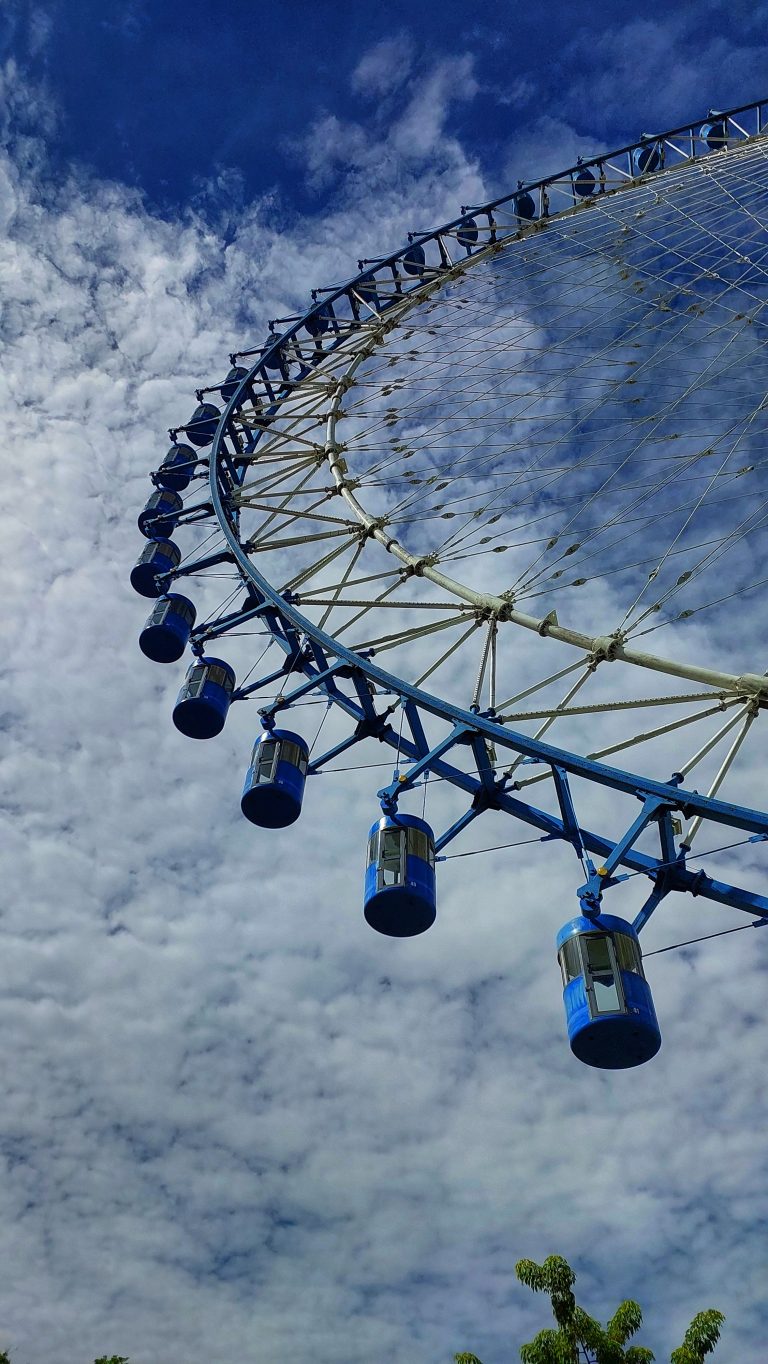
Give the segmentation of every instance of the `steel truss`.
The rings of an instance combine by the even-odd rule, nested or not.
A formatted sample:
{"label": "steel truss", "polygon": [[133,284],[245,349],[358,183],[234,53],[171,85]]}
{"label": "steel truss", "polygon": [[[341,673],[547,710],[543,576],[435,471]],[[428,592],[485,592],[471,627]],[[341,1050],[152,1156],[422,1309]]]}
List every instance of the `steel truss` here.
{"label": "steel truss", "polygon": [[[646,653],[627,644],[620,634],[594,637],[561,625],[553,612],[541,618],[518,609],[511,598],[471,589],[404,547],[382,519],[369,514],[357,496],[337,424],[357,369],[407,313],[508,243],[545,230],[550,220],[588,211],[590,202],[581,192],[589,171],[596,196],[616,194],[715,153],[701,140],[701,119],[574,166],[484,205],[463,208],[461,216],[433,231],[409,234],[408,245],[388,256],[359,262],[360,274],[339,287],[314,291],[312,305],[304,315],[273,320],[267,345],[230,356],[232,365],[251,361],[223,409],[211,447],[207,499],[183,511],[183,521],[194,522],[214,515],[227,546],[181,564],[164,584],[225,564],[235,569],[250,593],[244,607],[209,619],[192,633],[192,651],[201,655],[208,644],[253,621],[263,623],[284,655],[281,666],[238,688],[236,701],[277,685],[284,689],[260,713],[264,726],[273,727],[277,715],[311,694],[322,696],[349,719],[349,735],[310,762],[312,775],[368,737],[394,748],[405,769],[378,792],[384,811],[393,812],[401,795],[429,776],[448,782],[467,798],[466,811],[436,839],[439,853],[486,810],[500,810],[533,827],[545,840],[563,840],[573,847],[586,877],[578,892],[585,914],[599,915],[603,893],[636,872],[653,884],[634,925],[640,930],[660,901],[672,891],[688,892],[768,921],[768,898],[688,868],[691,841],[702,820],[736,830],[755,843],[768,838],[768,814],[718,799],[716,793],[755,715],[768,705],[768,677],[751,673],[737,675]],[[681,772],[661,782],[577,754],[516,730],[494,701],[481,710],[481,689],[500,621],[576,647],[591,666],[617,660],[704,686],[716,709],[739,708],[724,730],[742,725],[708,795],[689,789]],[[350,649],[301,611],[301,581],[280,592],[256,566],[252,555],[260,548],[281,548],[315,539],[332,547],[316,568],[334,560],[333,538],[356,536],[361,550],[369,539],[377,541],[401,564],[404,576],[423,577],[449,592],[471,625],[487,632],[472,706],[463,708],[424,690],[374,663],[375,649]],[[241,539],[240,522],[244,505],[271,511],[276,493],[250,491],[248,479],[268,438],[274,458],[283,440],[287,459],[305,458],[308,474],[329,470],[335,495],[296,521],[300,535],[283,534],[255,545]],[[573,777],[598,784],[641,804],[617,842],[581,824],[571,787]],[[725,144],[760,139],[768,102],[762,101],[712,115],[725,129]],[[543,769],[531,780],[552,779],[560,815],[546,812],[524,798],[520,762]],[[326,417],[323,443],[302,435],[305,414]],[[651,146],[656,149],[655,169],[637,174],[637,156]],[[658,855],[639,851],[637,840],[650,830],[658,836]],[[443,739],[430,745],[425,733],[426,718],[442,727]],[[538,215],[529,219],[518,212],[525,195],[534,200]],[[455,757],[470,750],[476,771],[465,771]],[[397,698],[382,711],[375,704],[381,692]],[[198,390],[198,401],[221,391],[221,384]],[[511,767],[499,773],[498,753],[510,754]],[[683,841],[676,845],[679,819],[689,822]],[[271,437],[278,414],[287,419],[279,435]],[[315,534],[306,530],[306,516],[318,523]],[[172,441],[184,435],[182,427],[170,430]],[[335,514],[339,503],[350,516]]]}

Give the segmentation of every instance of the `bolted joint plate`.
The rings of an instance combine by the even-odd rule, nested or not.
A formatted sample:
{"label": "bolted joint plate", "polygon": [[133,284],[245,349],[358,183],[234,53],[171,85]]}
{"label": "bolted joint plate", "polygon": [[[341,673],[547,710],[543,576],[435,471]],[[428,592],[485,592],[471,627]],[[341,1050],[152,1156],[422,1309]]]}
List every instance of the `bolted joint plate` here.
{"label": "bolted joint plate", "polygon": [[754,697],[764,704],[768,704],[768,676],[748,673],[737,677],[737,690]]}
{"label": "bolted joint plate", "polygon": [[611,635],[596,637],[591,641],[592,645],[591,653],[594,661],[613,661],[619,656],[623,642],[623,636],[619,633]]}

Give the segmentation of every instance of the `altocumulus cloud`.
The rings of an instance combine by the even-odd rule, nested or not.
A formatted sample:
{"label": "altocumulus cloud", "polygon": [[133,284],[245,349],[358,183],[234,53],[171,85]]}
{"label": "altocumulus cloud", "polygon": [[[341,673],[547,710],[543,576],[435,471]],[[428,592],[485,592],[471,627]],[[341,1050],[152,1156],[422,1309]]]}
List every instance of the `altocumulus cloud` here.
{"label": "altocumulus cloud", "polygon": [[[137,1360],[354,1364],[387,1356],[434,1364],[469,1346],[490,1364],[516,1357],[515,1344],[542,1322],[542,1310],[511,1288],[514,1259],[559,1250],[576,1263],[595,1312],[634,1292],[648,1306],[648,1340],[661,1351],[697,1307],[715,1303],[730,1316],[728,1349],[747,1364],[763,1359],[762,1284],[766,1227],[765,1161],[757,1140],[767,1109],[760,1071],[765,973],[749,933],[731,939],[727,952],[660,958],[653,979],[667,1043],[655,1064],[634,1075],[591,1074],[568,1057],[551,936],[572,907],[573,868],[565,855],[457,860],[443,876],[439,926],[415,943],[379,941],[361,923],[360,860],[377,774],[320,779],[298,828],[266,840],[238,817],[237,800],[254,717],[241,713],[213,746],[190,745],[168,719],[179,673],[146,664],[134,644],[144,609],[126,586],[138,539],[133,523],[168,424],[186,419],[196,385],[221,373],[231,347],[259,340],[269,317],[301,302],[312,285],[348,274],[349,261],[483,193],[478,171],[444,129],[445,82],[436,70],[431,141],[417,156],[390,130],[366,145],[355,133],[358,168],[340,175],[337,213],[282,228],[279,204],[245,206],[225,249],[215,213],[164,221],[118,184],[99,183],[79,172],[51,187],[35,130],[10,144],[2,163],[2,290],[5,603],[11,638],[3,660],[2,1042],[0,1342],[34,1364],[118,1350]],[[37,127],[50,111],[9,71],[8,92]],[[404,90],[401,130],[424,91]],[[692,922],[684,905],[662,933]],[[361,177],[359,167],[386,164],[392,173]],[[318,173],[318,142],[304,163]]]}

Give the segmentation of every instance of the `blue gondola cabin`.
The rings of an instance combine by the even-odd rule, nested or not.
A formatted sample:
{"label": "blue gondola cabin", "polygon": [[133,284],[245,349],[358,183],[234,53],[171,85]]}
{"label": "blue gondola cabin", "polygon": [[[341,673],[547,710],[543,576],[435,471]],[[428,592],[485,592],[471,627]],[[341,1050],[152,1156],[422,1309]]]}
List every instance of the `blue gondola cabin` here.
{"label": "blue gondola cabin", "polygon": [[210,403],[201,403],[195,410],[185,428],[187,438],[196,447],[201,448],[212,443],[215,436],[220,416],[220,410],[214,405]]}
{"label": "blue gondola cabin", "polygon": [[513,203],[514,211],[517,217],[526,220],[534,220],[536,210],[534,200],[530,193],[522,189],[522,181],[518,181],[518,192],[514,197]]}
{"label": "blue gondola cabin", "polygon": [[178,515],[183,509],[183,501],[175,491],[168,489],[161,489],[152,493],[138,517],[138,528],[143,535],[150,539],[164,538],[170,535],[176,527]]}
{"label": "blue gondola cabin", "polygon": [[479,234],[477,224],[474,218],[470,217],[465,219],[459,227],[457,233],[457,242],[466,249],[467,255],[471,254],[471,250],[477,243]]}
{"label": "blue gondola cabin", "polygon": [[402,265],[407,275],[414,276],[420,276],[424,273],[425,267],[425,252],[423,246],[419,244],[413,244],[406,251],[402,257]]}
{"label": "blue gondola cabin", "polygon": [[310,336],[314,338],[321,336],[329,327],[332,321],[332,306],[327,304],[321,304],[313,309],[305,319],[305,323],[306,329]]}
{"label": "blue gondola cabin", "polygon": [[706,144],[709,150],[720,150],[727,149],[728,143],[728,134],[726,121],[719,117],[713,117],[700,128],[700,137]]}
{"label": "blue gondola cabin", "polygon": [[187,598],[178,594],[170,593],[159,598],[144,626],[139,637],[139,647],[147,658],[160,663],[174,662],[181,658],[186,648],[196,617],[195,605]]}
{"label": "blue gondola cabin", "polygon": [[222,398],[225,402],[229,402],[236,392],[241,382],[248,375],[248,370],[241,366],[233,366],[229,371],[224,382],[221,386],[220,390]]}
{"label": "blue gondola cabin", "polygon": [[260,736],[254,746],[241,800],[242,813],[254,824],[270,829],[287,827],[297,820],[301,811],[309,757],[307,745],[301,736],[292,732],[274,729]]}
{"label": "blue gondola cabin", "polygon": [[575,918],[562,928],[557,939],[558,957],[563,979],[565,1009],[571,1050],[578,1059],[591,1066],[608,1069],[621,1069],[637,1066],[652,1058],[662,1043],[650,989],[644,975],[641,952],[636,932],[628,922],[615,916],[602,915],[594,919],[583,917]]}
{"label": "blue gondola cabin", "polygon": [[176,492],[182,492],[187,488],[193,476],[199,458],[191,446],[183,444],[174,444],[170,448],[164,459],[163,463],[154,476],[154,480],[159,487],[172,490]]}
{"label": "blue gondola cabin", "polygon": [[658,141],[653,141],[647,135],[642,135],[643,146],[635,148],[631,157],[633,170],[635,175],[641,175],[656,172],[662,164],[662,144]]}
{"label": "blue gondola cabin", "polygon": [[224,727],[235,685],[235,673],[229,664],[217,658],[199,657],[190,667],[177,699],[172,718],[175,725],[185,735],[198,739],[206,739],[218,735]]}
{"label": "blue gondola cabin", "polygon": [[130,581],[133,588],[139,595],[150,598],[160,598],[168,584],[162,581],[163,577],[172,573],[181,560],[181,551],[174,542],[162,539],[152,539],[145,546],[131,572]]}
{"label": "blue gondola cabin", "polygon": [[425,821],[414,816],[384,816],[372,826],[369,835],[366,873],[364,914],[369,925],[380,933],[395,937],[411,937],[424,932],[434,923],[436,916],[435,858],[434,838],[431,828]]}
{"label": "blue gondola cabin", "polygon": [[[597,179],[593,171],[586,167],[582,167],[576,174],[573,180],[573,186],[576,195],[583,198],[591,196],[595,191],[597,183]],[[581,168],[581,157],[577,159],[577,164]]]}
{"label": "blue gondola cabin", "polygon": [[284,371],[286,367],[286,361],[287,359],[284,346],[277,345],[278,337],[276,333],[269,333],[264,344],[265,351],[271,351],[271,353],[265,354],[263,358],[263,364],[268,369]]}

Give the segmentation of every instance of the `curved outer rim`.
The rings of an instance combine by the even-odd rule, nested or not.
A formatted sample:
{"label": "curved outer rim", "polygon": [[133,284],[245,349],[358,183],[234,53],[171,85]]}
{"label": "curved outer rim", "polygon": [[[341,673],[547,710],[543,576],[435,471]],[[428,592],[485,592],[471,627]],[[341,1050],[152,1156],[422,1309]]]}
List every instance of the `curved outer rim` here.
{"label": "curved outer rim", "polygon": [[[497,743],[577,775],[626,792],[643,792],[706,818],[761,834],[768,833],[768,816],[679,787],[606,766],[506,728],[489,715],[470,712],[416,688],[339,643],[304,616],[261,575],[240,543],[235,519],[225,501],[234,486],[224,464],[228,457],[225,442],[232,416],[251,393],[254,382],[266,381],[265,363],[280,352],[323,307],[348,297],[355,286],[373,279],[376,270],[397,265],[411,245],[423,245],[455,232],[472,216],[487,215],[492,243],[472,254],[468,263],[487,253],[497,239],[493,209],[513,201],[516,195],[571,179],[581,170],[603,165],[648,145],[648,137],[615,151],[580,163],[544,180],[519,186],[516,192],[474,208],[432,232],[416,236],[404,247],[374,262],[361,262],[361,273],[334,290],[328,290],[322,304],[315,304],[267,347],[259,349],[259,358],[239,384],[222,413],[211,449],[209,477],[212,506],[235,563],[261,594],[293,627],[329,654],[378,684],[454,726],[472,729]],[[572,645],[605,660],[621,660],[649,669],[706,684],[723,691],[750,699],[768,697],[768,678],[755,674],[737,675],[675,662],[624,647],[616,638],[592,637],[516,611],[503,598],[483,598],[474,604],[500,612],[505,620]],[[691,155],[685,158],[677,147],[681,166],[695,159],[695,140],[703,119],[652,137],[660,145],[681,134],[691,137]],[[757,113],[758,135],[762,134],[765,99],[717,114],[724,120],[748,111]],[[388,548],[391,541],[358,504],[354,512]],[[647,183],[664,171],[626,176],[626,189]],[[458,593],[469,591],[438,573],[429,576]],[[578,211],[578,206],[551,217],[561,217]],[[337,483],[344,482],[337,467],[334,472]],[[425,287],[417,280],[411,293]],[[753,140],[742,129],[742,141]],[[333,444],[329,452],[334,469]],[[238,352],[232,362],[248,353]],[[350,507],[351,490],[345,489]]]}

